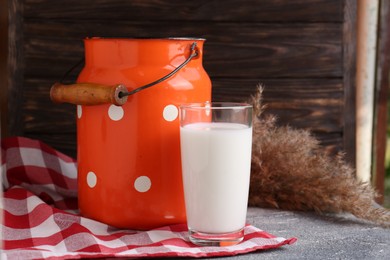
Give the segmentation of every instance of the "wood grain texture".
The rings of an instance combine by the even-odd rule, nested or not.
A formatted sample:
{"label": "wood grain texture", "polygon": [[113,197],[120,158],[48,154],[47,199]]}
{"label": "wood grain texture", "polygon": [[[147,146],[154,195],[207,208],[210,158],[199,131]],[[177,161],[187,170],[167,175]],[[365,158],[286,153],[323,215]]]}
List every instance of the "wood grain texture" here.
{"label": "wood grain texture", "polygon": [[385,182],[386,169],[385,168],[385,158],[387,142],[388,107],[388,103],[390,83],[390,26],[390,2],[381,0],[380,10],[378,46],[378,53],[382,53],[378,57],[377,65],[376,88],[375,103],[376,105],[374,122],[375,120],[374,133],[374,169],[373,173],[374,177],[374,184],[379,194],[376,202],[383,204],[384,200]]}
{"label": "wood grain texture", "polygon": [[343,95],[342,85],[340,80],[336,80],[323,79],[320,81],[313,79],[279,79],[273,80],[267,79],[247,80],[215,79],[213,82],[213,100],[226,101],[232,100],[238,102],[248,100],[250,96],[255,94],[257,85],[260,83],[264,86],[263,98],[263,102],[266,106],[265,113],[276,115],[281,125],[289,125],[293,127],[309,129],[316,132],[331,133],[342,133],[343,129],[342,123]]}
{"label": "wood grain texture", "polygon": [[8,86],[8,35],[8,0],[0,0],[0,138],[3,136],[7,136],[8,130],[7,126],[8,112],[7,102]]}
{"label": "wood grain texture", "polygon": [[342,77],[342,29],[340,25],[330,24],[283,24],[221,23],[205,24],[201,27],[193,23],[183,23],[179,25],[161,22],[157,25],[151,22],[137,23],[131,22],[100,24],[85,22],[81,22],[71,26],[66,26],[58,21],[48,23],[30,23],[25,25],[26,49],[26,76],[30,77],[41,75],[43,71],[50,75],[60,75],[80,59],[83,55],[82,39],[89,35],[104,35],[108,37],[114,37],[120,35],[128,37],[149,37],[153,35],[160,37],[171,35],[190,35],[196,37],[202,37],[207,39],[204,49],[204,65],[209,74],[215,77],[268,77],[272,78],[293,77]]}
{"label": "wood grain texture", "polygon": [[198,0],[194,1],[166,0],[133,0],[129,1],[117,0],[85,0],[81,1],[75,0],[25,0],[26,18],[42,19],[61,19],[92,20],[126,20],[143,21],[147,20],[152,21],[173,21],[179,23],[183,21],[213,21],[242,22],[242,21],[263,22],[343,22],[342,1],[338,0],[297,0],[291,1],[259,0],[226,0],[222,1],[216,0]]}
{"label": "wood grain texture", "polygon": [[25,64],[23,43],[24,45],[24,36],[20,33],[22,29],[22,20],[19,18],[23,17],[23,0],[17,0],[13,1],[8,1],[9,14],[8,43],[8,86],[7,90],[8,110],[8,116],[7,121],[8,127],[8,131],[7,135],[23,135],[23,125],[24,123],[22,117],[23,112],[21,109],[21,103],[23,102],[24,76],[24,72]]}
{"label": "wood grain texture", "polygon": [[352,165],[356,165],[356,27],[357,5],[355,0],[344,0],[344,12],[343,35],[343,69],[344,75],[343,79],[344,93],[344,110],[343,117],[344,121],[343,140],[343,146],[346,154],[345,157],[347,161]]}
{"label": "wood grain texture", "polygon": [[[79,61],[84,55],[82,39],[89,36],[159,38],[183,36],[202,37],[207,39],[204,50],[204,67],[212,79],[214,100],[231,101],[246,101],[255,91],[258,83],[265,84],[264,101],[267,105],[266,113],[278,116],[278,124],[301,128],[310,129],[331,154],[340,151],[350,142],[344,131],[355,131],[346,126],[345,116],[349,114],[351,103],[346,103],[353,95],[353,81],[344,77],[352,77],[354,48],[350,48],[354,37],[353,17],[345,14],[357,6],[352,0],[313,0],[281,1],[267,0],[263,1],[251,0],[236,1],[232,0],[221,1],[213,0],[185,1],[157,0],[94,0],[78,1],[20,0],[18,8],[25,11],[17,15],[23,18],[23,26],[19,29],[21,50],[18,54],[18,78],[11,79],[17,83],[11,106],[20,120],[15,122],[13,132],[44,141],[61,151],[74,156],[76,152],[75,106],[66,104],[54,106],[49,97],[50,86],[61,78],[65,72]],[[67,78],[68,83],[74,82],[81,67],[77,67]]]}

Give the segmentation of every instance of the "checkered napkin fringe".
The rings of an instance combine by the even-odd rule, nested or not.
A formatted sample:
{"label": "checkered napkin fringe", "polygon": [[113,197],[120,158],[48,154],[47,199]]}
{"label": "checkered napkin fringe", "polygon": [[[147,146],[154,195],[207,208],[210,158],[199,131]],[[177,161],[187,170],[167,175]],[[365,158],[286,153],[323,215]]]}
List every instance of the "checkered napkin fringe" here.
{"label": "checkered napkin fringe", "polygon": [[77,169],[75,160],[51,148],[40,141],[19,137],[13,137],[1,140],[1,175],[4,189],[2,209],[4,216],[1,227],[3,232],[3,249],[1,253],[1,259],[65,259],[111,257],[125,257],[129,258],[150,257],[201,257],[226,256],[239,254],[278,247],[296,242],[295,238],[286,239],[281,237],[276,237],[250,225],[245,226],[245,237],[243,242],[237,245],[224,247],[198,247],[189,242],[186,224],[180,224],[162,227],[148,231],[138,231],[118,229],[96,221],[82,217],[77,212]]}

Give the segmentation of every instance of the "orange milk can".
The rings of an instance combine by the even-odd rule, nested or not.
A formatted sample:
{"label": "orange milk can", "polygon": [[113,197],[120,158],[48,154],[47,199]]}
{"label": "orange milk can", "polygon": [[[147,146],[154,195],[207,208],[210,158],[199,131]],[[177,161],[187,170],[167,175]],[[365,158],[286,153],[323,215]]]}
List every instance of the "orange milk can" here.
{"label": "orange milk can", "polygon": [[[77,144],[79,208],[82,215],[120,228],[141,229],[150,229],[159,226],[186,222],[181,170],[178,111],[178,106],[183,103],[211,101],[211,82],[202,65],[204,39],[193,38],[128,39],[89,38],[84,40],[85,50],[85,65],[78,78],[77,83],[95,83],[105,86],[120,84],[125,86],[128,92],[136,92],[128,96],[123,105],[107,104],[89,105],[77,104]],[[133,90],[157,80],[152,86],[138,92]],[[162,78],[180,66],[183,67],[168,77]],[[189,62],[188,58],[192,51],[197,53]]]}

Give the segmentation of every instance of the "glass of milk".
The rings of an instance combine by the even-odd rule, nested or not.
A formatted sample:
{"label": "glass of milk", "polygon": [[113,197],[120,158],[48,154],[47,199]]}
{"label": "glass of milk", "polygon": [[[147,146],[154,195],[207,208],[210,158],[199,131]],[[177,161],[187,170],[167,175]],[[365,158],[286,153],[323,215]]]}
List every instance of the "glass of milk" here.
{"label": "glass of milk", "polygon": [[184,104],[180,106],[180,135],[182,168],[188,230],[190,239],[194,244],[208,246],[221,246],[238,244],[243,239],[246,220],[250,175],[252,139],[252,105],[243,103],[208,102],[204,103]]}

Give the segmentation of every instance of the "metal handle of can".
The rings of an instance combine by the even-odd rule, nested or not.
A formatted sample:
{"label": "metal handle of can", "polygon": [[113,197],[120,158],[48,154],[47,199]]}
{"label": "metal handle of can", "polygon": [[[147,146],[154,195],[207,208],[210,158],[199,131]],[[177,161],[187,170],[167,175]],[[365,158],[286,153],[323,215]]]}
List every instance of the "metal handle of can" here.
{"label": "metal handle of can", "polygon": [[58,103],[69,103],[77,105],[97,105],[111,103],[120,106],[126,103],[128,96],[131,95],[155,85],[171,77],[175,74],[195,57],[199,54],[196,48],[196,42],[193,42],[190,48],[191,52],[190,56],[181,64],[168,74],[162,77],[157,80],[143,86],[137,88],[131,91],[127,91],[127,88],[121,84],[111,86],[93,83],[83,83],[67,84],[57,83],[53,84],[50,90],[50,97],[53,102]]}

